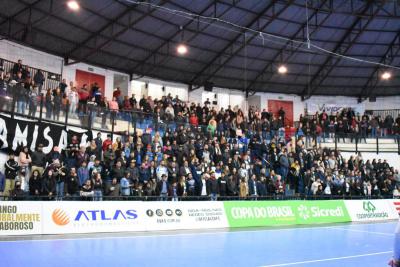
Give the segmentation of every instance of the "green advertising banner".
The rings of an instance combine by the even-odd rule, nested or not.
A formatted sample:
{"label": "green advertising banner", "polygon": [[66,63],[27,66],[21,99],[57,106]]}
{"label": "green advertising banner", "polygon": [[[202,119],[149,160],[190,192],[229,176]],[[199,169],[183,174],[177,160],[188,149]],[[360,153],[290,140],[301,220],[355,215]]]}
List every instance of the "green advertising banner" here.
{"label": "green advertising banner", "polygon": [[351,221],[351,220],[343,200],[330,200],[328,201],[228,201],[224,202],[224,206],[228,221],[229,227],[271,226],[276,225],[312,224],[324,223],[347,222]]}

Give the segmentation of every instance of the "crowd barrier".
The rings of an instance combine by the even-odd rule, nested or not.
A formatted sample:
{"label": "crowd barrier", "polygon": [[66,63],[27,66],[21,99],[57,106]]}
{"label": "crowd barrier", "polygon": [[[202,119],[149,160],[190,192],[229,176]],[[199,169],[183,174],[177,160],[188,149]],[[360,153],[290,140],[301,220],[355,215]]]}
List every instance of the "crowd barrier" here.
{"label": "crowd barrier", "polygon": [[346,222],[386,221],[399,218],[400,200],[320,200],[318,201],[264,201],[176,202],[152,202],[130,201],[88,202],[61,201],[57,202],[33,201],[8,201],[0,202],[0,235],[66,234],[71,233],[126,232],[195,229],[207,229],[262,226],[274,226],[314,224]]}

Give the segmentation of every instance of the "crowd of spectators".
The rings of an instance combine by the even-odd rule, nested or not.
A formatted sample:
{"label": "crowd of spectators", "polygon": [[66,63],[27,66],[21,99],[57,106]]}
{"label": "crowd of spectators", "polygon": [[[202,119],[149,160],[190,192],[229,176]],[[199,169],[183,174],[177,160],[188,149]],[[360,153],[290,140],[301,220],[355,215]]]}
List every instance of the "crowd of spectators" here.
{"label": "crowd of spectators", "polygon": [[[32,117],[36,116],[41,97],[43,98],[44,113],[46,119],[60,120],[60,115],[68,111],[70,118],[80,118],[83,126],[97,119],[101,120],[101,128],[106,130],[113,119],[122,119],[129,120],[136,128],[136,123],[144,120],[151,121],[154,129],[164,131],[168,128],[173,128],[182,125],[202,128],[204,132],[220,133],[239,128],[248,135],[261,134],[263,138],[270,139],[275,136],[280,139],[288,139],[292,136],[305,137],[307,147],[335,138],[340,142],[351,141],[366,142],[367,137],[381,137],[390,136],[396,139],[400,136],[400,114],[394,119],[390,114],[384,118],[367,114],[357,114],[351,108],[343,109],[339,112],[328,114],[324,109],[321,113],[301,115],[293,130],[285,122],[285,112],[282,108],[277,114],[273,114],[250,107],[248,114],[230,108],[218,110],[207,100],[204,105],[186,102],[170,95],[153,100],[151,96],[137,98],[134,94],[130,97],[123,94],[119,88],[115,88],[111,100],[104,96],[102,88],[96,83],[90,85],[84,84],[78,89],[72,81],[68,83],[64,78],[60,83],[58,87],[52,90],[44,88],[45,77],[42,71],[38,70],[33,76],[20,59],[7,74],[0,67],[0,96],[8,96],[15,97],[15,104],[16,112],[26,114]],[[3,110],[10,110],[4,105],[10,105],[11,101],[2,99],[0,105]]]}
{"label": "crowd of spectators", "polygon": [[[68,104],[72,117],[91,111],[92,116],[103,116],[108,112],[98,110],[103,108],[117,117],[120,111],[138,111],[129,115],[129,121],[143,120],[143,114],[150,114],[156,126],[151,132],[124,134],[112,140],[110,134],[105,139],[100,132],[88,145],[81,146],[77,136],[68,141],[68,149],[60,151],[57,146],[48,154],[44,154],[41,143],[33,152],[26,147],[11,152],[5,166],[4,174],[0,176],[0,189],[5,197],[20,198],[29,196],[50,199],[75,198],[101,200],[106,196],[110,198],[147,197],[178,200],[183,197],[196,197],[214,200],[218,198],[257,198],[268,197],[279,198],[290,195],[303,196],[320,196],[377,197],[398,195],[399,173],[384,160],[363,161],[361,154],[344,160],[340,152],[318,146],[321,140],[335,136],[343,140],[356,138],[364,139],[368,136],[398,134],[400,119],[388,117],[383,121],[368,115],[361,116],[348,109],[334,115],[329,115],[325,112],[311,116],[301,116],[298,126],[292,131],[286,122],[285,111],[281,108],[277,114],[250,108],[247,115],[239,109],[229,107],[218,110],[208,100],[203,104],[187,103],[169,95],[159,100],[143,96],[138,102],[133,94],[131,98],[123,96],[118,87],[114,92],[112,100],[108,101],[101,93],[101,89],[94,83],[89,91],[86,85],[77,90],[72,82],[62,81],[59,87],[52,91],[42,88],[43,80],[35,74],[33,80],[19,61],[10,74],[1,73],[0,85],[6,90],[14,90],[18,112],[23,113],[28,102],[30,116],[32,97],[38,99],[40,90],[45,90],[46,116],[58,119],[62,106]],[[102,124],[107,127],[107,120],[103,117]]]}

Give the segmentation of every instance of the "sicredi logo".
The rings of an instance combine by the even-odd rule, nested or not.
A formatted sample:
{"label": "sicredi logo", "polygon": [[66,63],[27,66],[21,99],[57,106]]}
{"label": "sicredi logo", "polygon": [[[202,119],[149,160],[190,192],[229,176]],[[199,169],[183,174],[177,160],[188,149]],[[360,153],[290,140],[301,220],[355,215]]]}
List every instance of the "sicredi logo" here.
{"label": "sicredi logo", "polygon": [[[94,222],[115,221],[119,221],[132,220],[137,219],[138,216],[136,210],[111,210],[113,211],[105,210],[79,210],[74,217],[74,222]],[[64,210],[60,209],[55,209],[52,214],[52,218],[54,223],[60,226],[64,226],[70,223],[70,216]]]}
{"label": "sicredi logo", "polygon": [[307,220],[310,216],[310,211],[309,211],[307,206],[301,205],[298,208],[299,216],[305,220]]}
{"label": "sicredi logo", "polygon": [[297,209],[299,214],[299,217],[305,220],[307,220],[311,218],[330,217],[343,217],[344,213],[341,207],[333,208],[321,208],[317,206],[308,207],[304,205],[300,205]]}
{"label": "sicredi logo", "polygon": [[64,210],[60,209],[57,209],[53,211],[52,215],[52,219],[54,223],[60,226],[62,226],[67,225],[70,221],[70,219],[68,215]]}

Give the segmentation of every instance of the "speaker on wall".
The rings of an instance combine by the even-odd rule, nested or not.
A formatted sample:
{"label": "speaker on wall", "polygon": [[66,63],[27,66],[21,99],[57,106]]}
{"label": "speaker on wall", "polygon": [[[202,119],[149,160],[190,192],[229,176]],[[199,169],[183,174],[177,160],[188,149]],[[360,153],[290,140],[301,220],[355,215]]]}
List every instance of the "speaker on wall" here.
{"label": "speaker on wall", "polygon": [[210,92],[212,92],[214,84],[211,82],[205,82],[204,86],[204,90]]}

